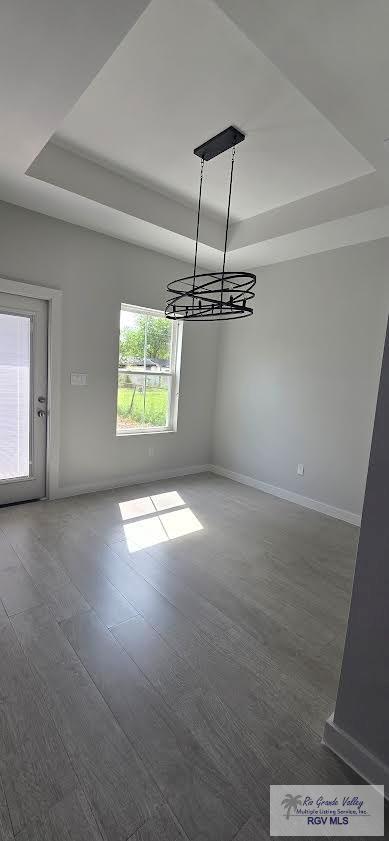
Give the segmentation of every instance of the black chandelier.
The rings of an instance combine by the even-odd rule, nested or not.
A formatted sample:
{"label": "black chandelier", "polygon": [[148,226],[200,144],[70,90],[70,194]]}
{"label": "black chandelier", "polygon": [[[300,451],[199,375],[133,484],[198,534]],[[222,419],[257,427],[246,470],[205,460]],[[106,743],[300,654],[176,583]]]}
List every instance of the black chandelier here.
{"label": "black chandelier", "polygon": [[[167,286],[168,291],[172,293],[172,297],[168,299],[165,310],[166,317],[173,320],[202,321],[228,320],[236,318],[244,318],[253,314],[253,308],[248,304],[254,297],[253,289],[257,279],[253,273],[240,271],[226,271],[225,267],[235,153],[235,146],[245,139],[245,135],[235,127],[231,126],[193,150],[194,154],[201,158],[200,183],[198,203],[196,237],[193,274],[170,282]],[[204,162],[209,160],[232,148],[232,154],[225,235],[222,272],[197,273],[197,262],[201,201],[204,167]]]}

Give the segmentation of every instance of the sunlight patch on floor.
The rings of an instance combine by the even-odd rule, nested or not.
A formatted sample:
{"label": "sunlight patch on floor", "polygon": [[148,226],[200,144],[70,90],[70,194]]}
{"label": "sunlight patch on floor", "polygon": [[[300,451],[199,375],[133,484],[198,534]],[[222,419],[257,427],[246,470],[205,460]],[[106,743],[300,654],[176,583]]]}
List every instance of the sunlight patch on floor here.
{"label": "sunlight patch on floor", "polygon": [[185,508],[180,510],[167,513],[160,515],[160,519],[169,539],[172,539],[199,531],[203,528],[201,524],[197,518],[189,508]]}
{"label": "sunlight patch on floor", "polygon": [[154,513],[156,509],[150,497],[143,497],[141,498],[128,500],[119,503],[119,508],[123,521],[125,521],[146,515]]}
{"label": "sunlight patch on floor", "polygon": [[[182,498],[178,492],[172,491],[147,497],[143,497],[119,502],[119,507],[123,523],[124,538],[131,553],[180,537],[202,530],[203,526]],[[131,519],[135,522],[127,522]]]}

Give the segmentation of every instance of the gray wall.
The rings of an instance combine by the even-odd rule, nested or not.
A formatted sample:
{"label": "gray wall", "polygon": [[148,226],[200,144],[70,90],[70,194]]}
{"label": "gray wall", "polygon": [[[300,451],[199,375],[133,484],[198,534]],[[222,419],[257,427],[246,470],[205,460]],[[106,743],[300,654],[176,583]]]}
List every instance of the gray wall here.
{"label": "gray wall", "polygon": [[[389,307],[389,240],[383,240],[259,269],[254,318],[220,326],[185,324],[178,431],[174,434],[117,439],[114,433],[118,314],[121,301],[158,308],[164,307],[166,280],[187,273],[188,266],[173,259],[12,206],[0,203],[0,275],[64,290],[60,483],[64,487],[115,483],[139,474],[205,464],[209,462],[353,512],[361,511],[387,314]],[[70,371],[88,372],[87,388],[70,387]],[[305,463],[305,477],[296,477],[297,462]],[[212,452],[212,431],[216,383],[217,391]]]}
{"label": "gray wall", "polygon": [[[220,335],[217,399],[214,434],[214,464],[357,514],[361,513],[389,301],[389,240],[382,240],[258,269],[254,317],[222,325]],[[297,477],[296,469],[299,462],[305,465],[305,477]]]}
{"label": "gray wall", "polygon": [[334,723],[370,752],[389,766],[389,735],[388,720],[389,698],[389,651],[388,647],[389,627],[389,567],[388,560],[389,538],[389,451],[388,442],[389,420],[389,333],[388,329],[376,414],[358,551],[345,647],[337,701],[334,716]]}
{"label": "gray wall", "polygon": [[[0,204],[0,276],[63,289],[63,333],[60,477],[60,486],[107,484],[137,475],[210,462],[214,394],[217,333],[213,325],[201,325],[201,342],[198,326],[188,324],[184,326],[178,429],[177,433],[115,438],[115,417],[118,323],[121,302],[163,309],[168,279],[188,274],[188,265],[146,250],[6,204]],[[88,387],[70,386],[70,371],[79,371],[88,373]],[[155,455],[148,456],[151,445]]]}

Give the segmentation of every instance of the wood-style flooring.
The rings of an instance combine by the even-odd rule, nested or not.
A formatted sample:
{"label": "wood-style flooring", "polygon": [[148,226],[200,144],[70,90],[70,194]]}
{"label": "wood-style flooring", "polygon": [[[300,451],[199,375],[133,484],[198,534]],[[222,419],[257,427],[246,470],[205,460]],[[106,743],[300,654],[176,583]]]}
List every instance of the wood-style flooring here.
{"label": "wood-style flooring", "polygon": [[0,509],[0,841],[160,841],[260,841],[268,838],[269,784],[274,783],[346,783],[357,778],[321,744],[323,724],[334,708],[358,536],[357,528],[232,482],[206,474],[54,501],[34,503]]}

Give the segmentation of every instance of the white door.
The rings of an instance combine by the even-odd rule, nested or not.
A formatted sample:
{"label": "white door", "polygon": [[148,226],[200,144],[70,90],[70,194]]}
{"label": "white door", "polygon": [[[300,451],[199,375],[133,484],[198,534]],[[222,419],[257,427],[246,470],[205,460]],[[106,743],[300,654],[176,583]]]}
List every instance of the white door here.
{"label": "white door", "polygon": [[0,293],[0,505],[44,497],[46,489],[47,384],[47,302],[10,294]]}

